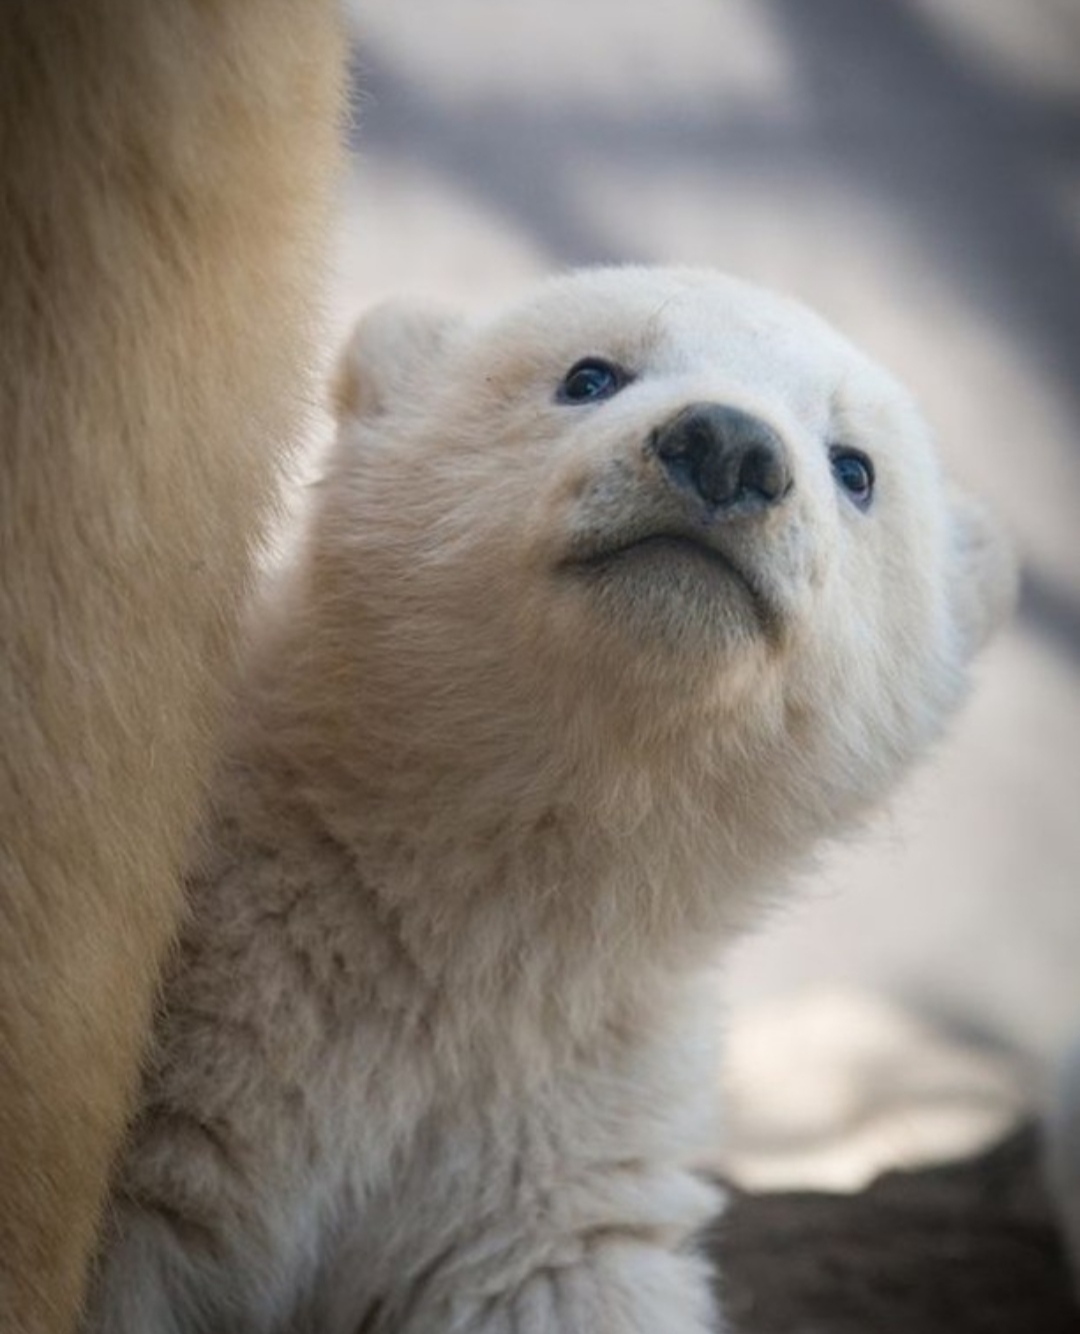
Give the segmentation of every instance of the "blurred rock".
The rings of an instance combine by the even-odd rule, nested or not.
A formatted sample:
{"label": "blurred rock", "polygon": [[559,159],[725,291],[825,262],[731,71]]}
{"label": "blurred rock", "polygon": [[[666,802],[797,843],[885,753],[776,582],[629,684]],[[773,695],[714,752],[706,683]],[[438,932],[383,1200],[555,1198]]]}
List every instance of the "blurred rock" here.
{"label": "blurred rock", "polygon": [[1037,1134],[1029,1125],[980,1157],[928,1170],[887,1173],[861,1193],[842,1195],[816,1192],[754,1193],[733,1189],[729,1210],[705,1240],[722,1274],[725,1307],[735,1334],[1080,1334],[1080,1311],[1073,1302],[1061,1243],[1041,1181]]}

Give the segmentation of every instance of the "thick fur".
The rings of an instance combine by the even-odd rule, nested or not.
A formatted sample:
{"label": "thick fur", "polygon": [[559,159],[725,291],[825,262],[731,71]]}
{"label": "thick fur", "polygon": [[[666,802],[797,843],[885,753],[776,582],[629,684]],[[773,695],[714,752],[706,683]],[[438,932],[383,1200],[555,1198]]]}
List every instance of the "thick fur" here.
{"label": "thick fur", "polygon": [[[1011,563],[980,510],[946,488],[920,419],[894,383],[806,310],[712,273],[615,269],[566,277],[488,323],[391,307],[361,324],[336,385],[342,427],[304,553],[253,652],[200,861],[192,876],[196,913],[175,970],[136,1133],[117,1178],[114,1228],[103,1253],[91,1330],[123,1334],[318,1330],[322,1334],[694,1334],[718,1328],[706,1274],[691,1239],[718,1202],[691,1167],[712,1133],[714,1015],[705,983],[713,958],[815,845],[854,821],[934,739],[963,694],[967,664],[1010,600]],[[665,475],[650,441],[688,403],[735,405],[768,421],[786,444],[794,483],[766,513],[709,520]],[[632,382],[602,404],[561,403],[556,390],[569,365],[592,354],[621,363]],[[836,483],[828,452],[838,442],[866,450],[877,468],[877,497],[864,513]],[[695,535],[702,548],[635,542],[659,533]]]}
{"label": "thick fur", "polygon": [[11,0],[0,18],[0,822],[0,1328],[20,1334],[66,1330],[73,1323],[109,1166],[134,1089],[158,970],[181,906],[177,877],[207,775],[237,623],[284,447],[299,434],[311,393],[314,299],[336,166],[343,45],[334,4],[264,0]]}

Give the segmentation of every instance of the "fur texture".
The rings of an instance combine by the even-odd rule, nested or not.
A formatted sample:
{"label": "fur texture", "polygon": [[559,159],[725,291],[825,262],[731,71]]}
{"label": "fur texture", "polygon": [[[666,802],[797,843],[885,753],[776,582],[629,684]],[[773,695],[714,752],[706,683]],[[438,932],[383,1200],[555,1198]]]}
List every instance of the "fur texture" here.
{"label": "fur texture", "polygon": [[[715,274],[627,268],[571,275],[489,322],[389,307],[360,325],[336,385],[342,427],[303,554],[254,647],[193,886],[195,914],[174,972],[137,1130],[117,1178],[115,1225],[103,1254],[91,1330],[121,1334],[319,1330],[321,1334],[696,1334],[717,1328],[708,1281],[691,1239],[718,1203],[691,1167],[711,1135],[714,1014],[705,982],[713,959],[818,842],[851,824],[934,739],[963,694],[967,664],[1009,602],[1012,568],[982,511],[946,488],[923,427],[902,390],[820,321],[796,305]],[[656,434],[693,403],[722,403],[767,422],[785,450],[791,485],[772,505],[712,513],[661,465]],[[627,385],[600,402],[563,402],[557,390],[569,366],[594,355],[625,368]],[[863,449],[877,470],[874,503],[862,510],[837,482],[829,456],[834,444]]]}
{"label": "fur texture", "polygon": [[0,826],[0,1329],[23,1334],[71,1327],[113,1153],[133,1094],[158,970],[181,908],[178,878],[210,762],[236,626],[284,447],[298,435],[310,395],[313,302],[336,162],[343,46],[334,4],[317,0],[301,13],[283,0],[13,0],[0,15]]}

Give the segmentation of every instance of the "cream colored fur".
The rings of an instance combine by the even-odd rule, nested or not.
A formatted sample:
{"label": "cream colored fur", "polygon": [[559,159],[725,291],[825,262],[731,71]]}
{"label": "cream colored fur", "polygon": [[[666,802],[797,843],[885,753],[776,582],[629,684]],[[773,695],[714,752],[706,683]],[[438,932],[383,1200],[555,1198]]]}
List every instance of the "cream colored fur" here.
{"label": "cream colored fur", "polygon": [[236,626],[284,447],[297,436],[312,396],[313,318],[337,149],[343,46],[334,4],[267,0],[12,0],[0,13],[0,1039],[0,1329],[11,1334],[71,1328],[109,1168],[135,1088],[158,970],[180,910],[177,867],[186,851],[211,759]]}
{"label": "cream colored fur", "polygon": [[[714,1015],[705,983],[714,958],[821,840],[848,827],[937,736],[964,692],[966,665],[1009,602],[1011,566],[981,511],[946,488],[923,427],[902,390],[821,322],[798,306],[716,274],[627,268],[571,275],[489,322],[392,307],[372,314],[358,330],[336,385],[342,426],[304,552],[253,650],[192,889],[196,908],[170,986],[140,1120],[116,1182],[114,1228],[103,1253],[91,1330],[122,1334],[310,1330],[330,1334],[700,1334],[718,1328],[707,1275],[692,1240],[719,1202],[691,1167],[712,1131]],[[650,547],[594,569],[596,552],[684,524],[685,512],[648,445],[654,430],[697,400],[737,406],[770,422],[788,447],[795,486],[768,514],[715,528],[724,561]],[[590,354],[621,362],[636,378],[603,404],[562,404],[555,391],[570,364]],[[836,484],[827,449],[838,441],[864,449],[877,465],[876,501],[863,513]]]}

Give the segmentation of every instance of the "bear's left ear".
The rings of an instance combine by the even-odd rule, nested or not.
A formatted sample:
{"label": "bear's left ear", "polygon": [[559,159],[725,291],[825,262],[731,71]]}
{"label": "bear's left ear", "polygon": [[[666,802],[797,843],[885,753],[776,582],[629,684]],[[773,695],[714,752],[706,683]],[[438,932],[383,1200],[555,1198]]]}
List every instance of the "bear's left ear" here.
{"label": "bear's left ear", "polygon": [[355,327],[341,356],[332,383],[332,404],[339,418],[363,417],[385,413],[404,397],[416,393],[430,364],[441,355],[453,332],[461,323],[460,317],[448,311],[401,301],[392,301],[375,307],[363,316]]}
{"label": "bear's left ear", "polygon": [[963,653],[967,659],[976,654],[1014,609],[1018,591],[1018,567],[1014,548],[995,518],[979,503],[956,489],[950,489],[950,498],[954,559],[952,600]]}

